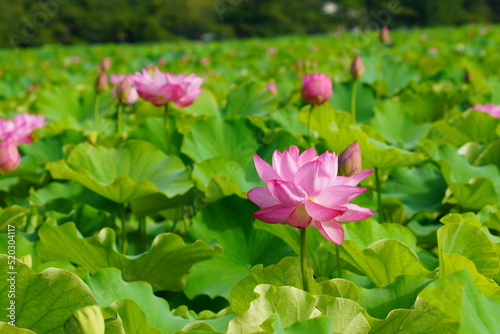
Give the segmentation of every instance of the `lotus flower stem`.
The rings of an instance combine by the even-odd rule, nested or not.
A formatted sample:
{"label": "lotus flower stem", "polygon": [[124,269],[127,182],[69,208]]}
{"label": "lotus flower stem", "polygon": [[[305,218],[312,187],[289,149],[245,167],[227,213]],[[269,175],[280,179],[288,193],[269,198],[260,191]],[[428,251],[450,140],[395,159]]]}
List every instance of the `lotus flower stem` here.
{"label": "lotus flower stem", "polygon": [[306,228],[302,228],[304,229],[301,229],[301,241],[300,256],[301,270],[301,274],[303,286],[304,291],[309,292],[309,290],[306,271],[306,259],[307,261],[306,254]]}
{"label": "lotus flower stem", "polygon": [[374,169],[377,195],[377,201],[379,217],[379,223],[383,223],[384,221],[383,213],[382,209],[381,190],[379,174],[379,170],[376,166]]}
{"label": "lotus flower stem", "polygon": [[310,137],[311,137],[311,117],[313,112],[314,106],[312,103],[310,106],[309,114],[308,112],[307,129],[307,136]]}
{"label": "lotus flower stem", "polygon": [[335,244],[336,246],[336,258],[337,274],[338,278],[342,278],[342,274],[340,260],[340,246],[339,244]]}
{"label": "lotus flower stem", "polygon": [[123,116],[125,104],[120,104],[119,106],[118,104],[118,108],[117,125],[117,132],[121,137],[123,130]]}
{"label": "lotus flower stem", "polygon": [[354,124],[356,124],[356,104],[357,86],[357,80],[354,80],[352,89],[351,102],[351,111],[353,119]]}
{"label": "lotus flower stem", "polygon": [[146,218],[145,216],[139,218],[139,225],[138,242],[138,246],[137,253],[140,254],[146,251],[147,236],[146,229]]}
{"label": "lotus flower stem", "polygon": [[167,148],[169,156],[170,155],[172,154],[171,142],[170,138],[169,129],[169,122],[168,115],[169,107],[169,103],[166,103],[165,105],[164,118],[166,134]]}
{"label": "lotus flower stem", "polygon": [[119,214],[119,218],[121,221],[122,227],[121,231],[122,237],[122,253],[126,255],[127,253],[128,247],[127,236],[126,223],[126,219],[125,215],[123,211],[122,210]]}
{"label": "lotus flower stem", "polygon": [[100,100],[100,93],[97,93],[95,98],[94,107],[94,130],[97,130],[99,127],[99,118]]}

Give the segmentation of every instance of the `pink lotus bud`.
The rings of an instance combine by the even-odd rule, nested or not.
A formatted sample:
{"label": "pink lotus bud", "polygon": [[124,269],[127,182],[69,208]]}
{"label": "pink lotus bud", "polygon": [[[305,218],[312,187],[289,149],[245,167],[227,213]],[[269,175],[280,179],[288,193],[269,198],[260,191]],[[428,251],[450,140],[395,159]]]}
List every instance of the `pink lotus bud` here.
{"label": "pink lotus bud", "polygon": [[111,65],[111,59],[110,57],[106,57],[104,58],[103,58],[100,64],[100,66],[99,68],[101,72],[106,72],[110,69]]}
{"label": "pink lotus bud", "polygon": [[387,26],[383,26],[380,30],[380,40],[383,44],[388,45],[392,44],[392,40],[391,40],[389,28]]}
{"label": "pink lotus bud", "polygon": [[210,58],[206,57],[204,57],[200,59],[200,64],[204,66],[206,66],[210,64]]}
{"label": "pink lotus bud", "polygon": [[105,72],[101,72],[97,78],[95,82],[95,89],[97,93],[100,93],[105,92],[108,86],[108,78],[106,73]]}
{"label": "pink lotus bud", "polygon": [[357,141],[356,141],[350,145],[340,154],[339,159],[339,173],[340,175],[349,177],[361,171],[362,165],[362,160],[361,151],[359,145]]}
{"label": "pink lotus bud", "polygon": [[266,55],[272,56],[277,54],[278,52],[277,48],[269,48],[270,49],[267,49],[266,53],[268,54]]}
{"label": "pink lotus bud", "polygon": [[189,55],[185,54],[184,53],[181,57],[181,61],[185,63],[189,62],[190,58]]}
{"label": "pink lotus bud", "polygon": [[351,69],[350,70],[352,75],[355,80],[359,80],[361,78],[365,71],[365,67],[360,56],[358,55],[357,55],[351,65]]}
{"label": "pink lotus bud", "polygon": [[302,98],[305,103],[316,105],[320,105],[329,100],[333,93],[332,82],[331,78],[326,76],[322,73],[315,73],[311,75],[306,74],[302,84],[302,88],[301,92]]}
{"label": "pink lotus bud", "polygon": [[133,78],[128,76],[123,76],[122,81],[121,79],[113,89],[112,92],[119,104],[133,104],[137,102],[138,97],[138,93],[133,84]]}
{"label": "pink lotus bud", "polygon": [[20,162],[20,155],[17,146],[12,140],[7,140],[0,142],[0,172],[6,173],[15,170],[19,166]]}
{"label": "pink lotus bud", "polygon": [[270,91],[274,96],[278,95],[278,92],[277,87],[274,81],[271,82],[266,85],[266,89]]}

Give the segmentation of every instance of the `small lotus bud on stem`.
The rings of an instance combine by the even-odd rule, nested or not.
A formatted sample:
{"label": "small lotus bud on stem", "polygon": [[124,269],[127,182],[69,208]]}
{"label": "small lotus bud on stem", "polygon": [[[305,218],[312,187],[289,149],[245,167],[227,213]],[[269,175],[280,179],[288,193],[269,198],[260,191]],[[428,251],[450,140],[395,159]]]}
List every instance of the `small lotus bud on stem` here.
{"label": "small lotus bud on stem", "polygon": [[101,93],[107,90],[108,86],[108,78],[106,73],[105,72],[101,72],[97,78],[95,82],[95,89],[97,93]]}
{"label": "small lotus bud on stem", "polygon": [[100,64],[99,68],[101,72],[106,72],[110,69],[111,65],[111,59],[110,57],[107,57],[103,58]]}
{"label": "small lotus bud on stem", "polygon": [[380,30],[380,40],[383,44],[388,45],[392,44],[392,40],[391,40],[389,28],[387,26],[383,26]]}
{"label": "small lotus bud on stem", "polygon": [[333,93],[332,81],[330,77],[328,77],[322,73],[315,73],[311,75],[306,74],[304,79],[302,85],[301,95],[304,102],[310,104],[317,106],[322,104],[329,100]]}
{"label": "small lotus bud on stem", "polygon": [[350,70],[354,80],[358,80],[361,78],[365,71],[365,67],[360,56],[358,55],[357,55],[351,65],[351,69]]}

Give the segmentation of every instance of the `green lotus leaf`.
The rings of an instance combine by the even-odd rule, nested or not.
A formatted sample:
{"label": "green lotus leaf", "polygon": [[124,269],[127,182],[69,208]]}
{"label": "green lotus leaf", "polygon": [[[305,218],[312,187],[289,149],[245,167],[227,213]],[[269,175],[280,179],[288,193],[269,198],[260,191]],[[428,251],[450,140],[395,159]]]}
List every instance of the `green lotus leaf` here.
{"label": "green lotus leaf", "polygon": [[485,297],[481,292],[477,290],[466,270],[463,270],[441,278],[430,284],[425,290],[421,292],[420,297],[439,310],[461,324],[458,333],[495,333],[500,326],[500,319],[497,314],[500,314],[500,297]]}
{"label": "green lotus leaf", "polygon": [[[432,255],[424,250],[420,249],[416,244],[416,239],[411,230],[403,226],[396,224],[379,224],[373,219],[367,219],[359,221],[344,224],[345,234],[345,241],[350,240],[347,244],[349,245],[349,249],[353,250],[358,248],[354,247],[352,241],[361,249],[365,249],[375,242],[384,239],[392,239],[400,242],[409,247],[412,251],[416,253],[422,264],[429,270],[434,270],[438,265],[438,260]],[[345,242],[342,246],[346,246]]]}
{"label": "green lotus leaf", "polygon": [[469,142],[474,142],[482,144],[489,144],[500,137],[496,132],[496,128],[500,125],[500,120],[494,118],[490,115],[486,113],[478,111],[467,111],[467,112],[454,116],[446,120],[440,120],[434,123],[429,133],[429,137],[441,144],[450,144],[454,146],[461,146]]}
{"label": "green lotus leaf", "polygon": [[227,105],[223,112],[224,116],[242,115],[247,116],[266,116],[277,107],[276,103],[276,99],[270,91],[266,89],[264,84],[252,81],[250,81],[237,87],[230,92],[227,98]]}
{"label": "green lotus leaf", "polygon": [[218,104],[216,99],[211,91],[207,89],[203,89],[203,92],[199,96],[194,102],[193,104],[183,109],[194,115],[218,116],[220,116],[220,112]]}
{"label": "green lotus leaf", "polygon": [[289,286],[278,287],[266,284],[261,284],[256,287],[254,291],[259,297],[251,301],[249,309],[244,313],[232,319],[229,324],[228,333],[240,333],[244,332],[251,333],[265,333],[260,326],[271,314],[278,314],[280,317],[280,323],[283,328],[290,326],[296,322],[316,317],[322,315],[316,307],[319,299],[302,290]]}
{"label": "green lotus leaf", "polygon": [[398,62],[391,58],[387,57],[380,65],[380,76],[384,82],[386,82],[388,86],[388,90],[391,95],[399,89],[406,87],[412,80],[417,81],[419,78],[419,72],[417,68],[413,66],[408,66],[407,62]]}
{"label": "green lotus leaf", "polygon": [[30,330],[17,327],[4,322],[0,322],[0,331],[1,333],[10,334],[36,334],[36,333]]}
{"label": "green lotus leaf", "polygon": [[442,263],[440,269],[440,273],[444,276],[452,274],[466,269],[470,277],[477,289],[483,293],[486,297],[495,296],[500,296],[500,286],[497,284],[489,280],[483,275],[478,272],[475,265],[472,261],[465,257],[459,254],[449,253],[442,253],[441,255]]}
{"label": "green lotus leaf", "polygon": [[[85,306],[97,304],[89,288],[75,275],[62,269],[49,268],[38,274],[34,272],[25,264],[17,260],[10,268],[10,260],[7,255],[0,254],[1,263],[8,263],[8,267],[0,272],[0,305],[4,313],[2,319],[13,320],[6,318],[8,307],[15,308],[15,326],[27,329],[39,334],[64,332],[63,328],[67,318],[77,310]],[[7,296],[13,293],[13,299]],[[14,282],[14,288],[10,282]]]}
{"label": "green lotus leaf", "polygon": [[372,329],[370,333],[377,334],[394,334],[411,333],[434,334],[445,333],[450,334],[457,333],[459,325],[453,318],[447,316],[444,312],[418,297],[412,310],[396,309],[390,312],[386,319],[372,325]]}
{"label": "green lotus leaf", "polygon": [[317,307],[321,314],[329,316],[333,318],[333,330],[340,333],[346,333],[353,334],[357,333],[362,334],[369,333],[371,328],[370,321],[365,309],[353,300],[341,298],[338,298],[326,295],[320,295]]}
{"label": "green lotus leaf", "polygon": [[[459,224],[448,224],[442,227],[438,231],[438,241],[440,252],[440,257],[444,254],[460,254],[474,263],[478,272],[482,274],[488,278],[492,278],[500,269],[500,258],[493,244],[485,233],[480,228],[468,223],[463,222]],[[440,258],[440,263],[444,260]]]}
{"label": "green lotus leaf", "polygon": [[7,231],[9,225],[11,226],[18,227],[24,222],[25,218],[29,211],[22,207],[15,205],[7,208],[0,208],[0,231]]}
{"label": "green lotus leaf", "polygon": [[385,139],[389,143],[395,146],[402,146],[407,149],[414,149],[418,144],[420,139],[426,136],[431,126],[431,123],[416,123],[412,118],[410,112],[407,111],[401,101],[390,100],[378,104],[374,107],[375,115],[371,123],[374,129],[378,131]]}
{"label": "green lotus leaf", "polygon": [[81,132],[74,130],[65,130],[57,134],[46,137],[28,144],[21,145],[20,149],[23,153],[28,155],[38,164],[43,166],[45,163],[64,159],[63,146],[70,144],[78,144],[84,141],[84,137]]}
{"label": "green lotus leaf", "polygon": [[178,291],[183,289],[186,276],[196,262],[202,261],[221,254],[220,247],[212,248],[202,241],[198,241],[190,245],[185,244],[180,236],[170,233],[164,233],[157,236],[154,241],[149,252],[133,257],[123,255],[115,250],[115,234],[112,229],[104,228],[95,236],[87,238],[81,238],[74,224],[68,223],[58,226],[48,220],[41,227],[38,233],[40,240],[37,245],[37,250],[42,260],[47,261],[62,260],[71,262],[87,269],[91,274],[103,268],[114,267],[121,270],[124,280],[129,281],[142,280],[148,282],[157,290],[165,290]]}
{"label": "green lotus leaf", "polygon": [[219,157],[231,158],[236,160],[243,166],[248,166],[252,159],[253,154],[256,152],[259,145],[256,138],[258,133],[256,128],[251,124],[249,120],[243,117],[232,117],[224,120],[214,117],[200,120],[193,125],[191,131],[185,136],[181,151],[198,163],[210,158]]}
{"label": "green lotus leaf", "polygon": [[467,161],[465,157],[458,154],[452,146],[447,145],[440,147],[436,153],[435,159],[440,163],[443,175],[454,196],[460,205],[469,209],[480,209],[488,204],[495,204],[499,203],[500,197],[500,173],[498,167],[491,165],[481,167],[471,166]]}
{"label": "green lotus leaf", "polygon": [[202,240],[208,243],[218,242],[224,248],[224,255],[195,265],[192,272],[188,277],[187,284],[184,291],[188,297],[192,298],[199,294],[206,294],[211,297],[220,296],[228,298],[229,292],[233,285],[250,272],[250,268],[258,264],[268,265],[279,262],[283,257],[290,254],[290,250],[280,239],[265,231],[254,229],[252,224],[255,220],[251,215],[256,209],[255,205],[249,201],[232,195],[210,204],[195,216],[189,234],[196,240]]}
{"label": "green lotus leaf", "polygon": [[96,193],[118,203],[126,203],[145,196],[160,192],[170,197],[186,193],[192,186],[189,174],[181,160],[177,157],[168,157],[152,144],[132,139],[116,149],[110,149],[100,146],[96,147],[88,144],[80,144],[73,149],[66,161],[48,163],[46,167],[55,179],[67,179],[79,182]]}
{"label": "green lotus leaf", "polygon": [[427,165],[419,167],[400,167],[392,170],[382,188],[384,196],[394,197],[402,201],[407,212],[411,216],[419,211],[426,210],[439,210],[447,188],[446,183],[441,174],[431,165]]}
{"label": "green lotus leaf", "polygon": [[299,119],[302,123],[307,125],[310,115],[310,123],[311,129],[315,129],[322,138],[328,138],[332,131],[346,128],[353,123],[352,116],[349,112],[334,109],[327,103],[314,107],[311,113],[310,105],[301,109],[299,115]]}
{"label": "green lotus leaf", "polygon": [[195,164],[193,172],[193,178],[197,184],[199,189],[205,193],[209,201],[214,201],[220,198],[234,194],[246,199],[246,192],[251,189],[262,185],[261,180],[252,181],[248,181],[246,177],[246,169],[235,159],[223,157],[217,157],[202,161],[202,162]]}
{"label": "green lotus leaf", "polygon": [[[126,282],[122,279],[122,275],[118,269],[112,268],[106,268],[98,271],[92,275],[85,278],[84,280],[95,295],[99,306],[104,307],[110,306],[116,309],[120,314],[120,305],[127,304],[128,312],[131,312],[134,317],[140,317],[146,320],[148,325],[163,333],[170,334],[181,330],[186,326],[194,322],[204,323],[208,324],[219,331],[226,332],[229,320],[236,315],[231,314],[207,320],[190,320],[172,314],[168,303],[165,299],[155,296],[151,285],[145,282]],[[126,300],[135,302],[134,303],[124,302]]]}
{"label": "green lotus leaf", "polygon": [[[358,82],[357,84],[356,105],[356,116],[357,122],[364,123],[368,123],[373,114],[373,110],[372,109],[376,101],[375,91],[367,84],[362,84]],[[334,82],[333,87],[334,93],[330,99],[330,104],[336,109],[351,112],[351,103],[353,86],[353,82]]]}
{"label": "green lotus leaf", "polygon": [[330,150],[338,152],[342,152],[346,147],[355,141],[358,141],[363,157],[363,168],[391,168],[401,166],[413,165],[422,161],[426,158],[421,153],[415,153],[387,145],[377,140],[368,137],[364,131],[352,128],[342,128],[336,131],[332,131],[322,136]]}
{"label": "green lotus leaf", "polygon": [[431,280],[424,277],[406,275],[404,276],[397,276],[393,283],[384,287],[380,287],[369,289],[359,287],[359,298],[358,303],[365,308],[370,315],[376,318],[385,319],[392,310],[397,309],[410,309],[414,304],[418,294]]}
{"label": "green lotus leaf", "polygon": [[481,153],[474,163],[476,165],[482,166],[490,164],[494,164],[495,165],[500,169],[500,139],[497,139],[488,145]]}
{"label": "green lotus leaf", "polygon": [[133,333],[156,334],[161,334],[161,331],[153,327],[148,323],[145,312],[132,300],[128,299],[121,299],[112,303],[109,307],[116,311],[118,316],[121,321],[122,327],[125,333]]}
{"label": "green lotus leaf", "polygon": [[264,331],[264,333],[275,333],[292,334],[315,333],[337,333],[332,330],[332,318],[327,316],[320,316],[313,318],[299,321],[286,328],[283,328],[278,314],[273,314],[266,319],[260,326]]}

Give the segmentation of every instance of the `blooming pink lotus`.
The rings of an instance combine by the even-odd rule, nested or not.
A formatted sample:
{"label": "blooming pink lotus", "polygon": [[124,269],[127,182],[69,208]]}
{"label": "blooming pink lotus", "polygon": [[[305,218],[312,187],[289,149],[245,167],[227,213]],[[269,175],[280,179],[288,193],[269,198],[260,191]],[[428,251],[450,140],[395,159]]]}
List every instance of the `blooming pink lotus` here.
{"label": "blooming pink lotus", "polygon": [[20,162],[20,155],[16,144],[11,140],[10,139],[0,142],[0,172],[6,173],[15,170],[19,166]]}
{"label": "blooming pink lotus", "polygon": [[45,120],[43,116],[24,113],[16,116],[12,119],[4,120],[6,119],[0,119],[0,139],[4,141],[9,140],[16,145],[23,143],[29,143],[34,140],[31,136],[32,131],[45,125]]}
{"label": "blooming pink lotus", "polygon": [[351,222],[373,216],[372,210],[349,203],[352,199],[366,191],[366,188],[356,187],[362,180],[372,173],[372,170],[364,170],[349,177],[338,176],[338,156],[333,152],[326,152],[318,157],[315,149],[309,149],[300,154],[297,146],[290,146],[289,150],[284,149],[283,154],[276,149],[272,158],[272,166],[255,154],[254,159],[257,172],[268,188],[258,187],[248,191],[248,198],[262,209],[252,214],[255,218],[267,223],[276,224],[276,223],[289,224],[300,229],[305,228],[310,225],[318,229],[328,240],[341,245],[344,238],[344,230],[339,222]]}
{"label": "blooming pink lotus", "polygon": [[156,106],[161,106],[165,105],[169,102],[173,102],[179,107],[185,107],[192,104],[202,91],[200,87],[203,82],[204,78],[195,76],[194,74],[187,76],[184,74],[176,75],[168,73],[162,73],[155,67],[153,76],[144,68],[142,73],[138,72],[133,76],[135,86],[140,97],[150,102]]}
{"label": "blooming pink lotus", "polygon": [[476,110],[484,112],[489,114],[493,117],[498,118],[500,118],[500,105],[487,104],[483,105],[477,104],[473,107],[469,109],[474,110]]}
{"label": "blooming pink lotus", "polygon": [[133,104],[137,102],[138,97],[138,93],[134,85],[134,77],[130,75],[117,75],[115,74],[110,76],[110,81],[114,86],[112,90],[112,94],[120,104]]}
{"label": "blooming pink lotus", "polygon": [[329,100],[333,93],[332,82],[331,78],[326,76],[322,73],[315,73],[311,75],[306,74],[302,84],[302,88],[301,93],[303,101],[309,104],[316,105],[320,105]]}

